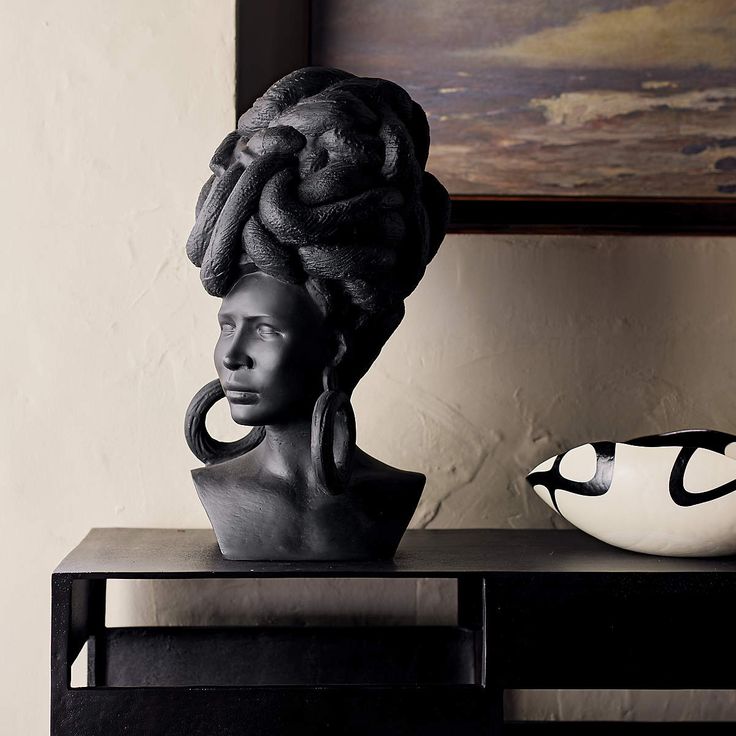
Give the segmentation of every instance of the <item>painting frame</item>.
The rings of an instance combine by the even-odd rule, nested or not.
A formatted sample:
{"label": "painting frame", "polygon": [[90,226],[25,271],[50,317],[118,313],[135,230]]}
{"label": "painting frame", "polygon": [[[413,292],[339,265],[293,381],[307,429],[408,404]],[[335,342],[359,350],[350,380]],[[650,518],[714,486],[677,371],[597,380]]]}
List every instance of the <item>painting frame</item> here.
{"label": "painting frame", "polygon": [[[695,235],[736,236],[736,198],[715,196],[703,197],[477,194],[453,194],[449,233],[668,235]],[[312,64],[312,35],[313,0],[272,0],[268,3],[236,0],[236,80],[235,103],[238,117],[273,82],[291,70]]]}

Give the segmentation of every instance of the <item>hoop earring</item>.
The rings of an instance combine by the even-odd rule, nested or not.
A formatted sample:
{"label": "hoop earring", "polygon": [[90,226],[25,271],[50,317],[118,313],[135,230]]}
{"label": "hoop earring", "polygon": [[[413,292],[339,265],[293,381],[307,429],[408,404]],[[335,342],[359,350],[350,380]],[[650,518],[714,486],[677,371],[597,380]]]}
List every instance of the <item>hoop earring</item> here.
{"label": "hoop earring", "polygon": [[318,482],[322,490],[334,496],[345,491],[350,479],[356,440],[355,417],[349,398],[345,393],[337,389],[334,367],[329,366],[323,374],[323,392],[317,400],[314,407],[311,426],[311,453],[312,465]]}
{"label": "hoop earring", "polygon": [[265,438],[265,427],[256,427],[243,438],[232,442],[224,442],[214,439],[207,430],[205,420],[208,412],[214,404],[225,396],[219,380],[215,379],[200,389],[191,401],[186,411],[184,431],[187,444],[194,455],[206,465],[210,465],[234,458],[244,454],[255,448]]}

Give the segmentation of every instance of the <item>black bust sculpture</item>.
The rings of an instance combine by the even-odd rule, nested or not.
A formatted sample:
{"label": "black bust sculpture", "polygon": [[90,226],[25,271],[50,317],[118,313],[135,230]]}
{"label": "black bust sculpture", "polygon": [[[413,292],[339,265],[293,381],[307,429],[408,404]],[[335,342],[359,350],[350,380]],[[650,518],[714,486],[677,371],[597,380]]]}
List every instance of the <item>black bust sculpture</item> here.
{"label": "black bust sculpture", "polygon": [[[425,114],[403,89],[386,80],[361,78],[336,69],[314,67],[298,70],[278,81],[240,118],[237,130],[227,136],[211,158],[212,175],[200,194],[186,254],[199,269],[205,290],[223,300],[219,315],[221,334],[214,351],[218,377],[196,394],[186,414],[186,435],[190,448],[206,467],[192,471],[196,489],[212,523],[223,555],[232,559],[273,560],[323,560],[391,558],[416,507],[425,482],[423,475],[389,467],[356,448],[350,395],[404,315],[403,299],[414,289],[444,236],[449,208],[448,192],[425,169],[430,135]],[[239,442],[223,443],[211,438],[205,427],[205,413],[223,395],[228,401],[234,422],[255,428]]]}

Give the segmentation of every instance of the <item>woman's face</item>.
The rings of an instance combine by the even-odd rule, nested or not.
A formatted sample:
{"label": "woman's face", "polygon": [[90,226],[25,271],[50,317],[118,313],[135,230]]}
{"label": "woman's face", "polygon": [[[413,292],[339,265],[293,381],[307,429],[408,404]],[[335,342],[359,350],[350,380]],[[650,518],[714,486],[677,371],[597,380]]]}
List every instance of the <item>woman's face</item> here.
{"label": "woman's face", "polygon": [[324,323],[324,317],[304,287],[281,282],[261,271],[243,276],[225,297],[218,315],[221,331],[214,353],[215,364],[220,382],[227,397],[233,421],[243,425],[277,425],[311,417],[313,406],[322,389],[322,372],[332,358],[330,335]]}

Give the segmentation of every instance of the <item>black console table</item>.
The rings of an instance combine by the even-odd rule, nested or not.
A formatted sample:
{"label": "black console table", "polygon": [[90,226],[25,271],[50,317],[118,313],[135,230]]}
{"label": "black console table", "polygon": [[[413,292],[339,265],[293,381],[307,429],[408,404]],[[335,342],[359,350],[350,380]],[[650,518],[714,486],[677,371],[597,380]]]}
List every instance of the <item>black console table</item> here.
{"label": "black console table", "polygon": [[[619,551],[576,531],[536,530],[450,530],[408,531],[392,563],[266,563],[223,560],[210,530],[94,529],[64,560],[52,575],[51,736],[241,736],[245,734],[276,736],[338,734],[342,736],[474,736],[482,734],[632,734],[645,733],[689,734],[734,733],[734,724],[503,723],[503,690],[509,688],[702,688],[736,688],[736,559],[682,559],[660,558]],[[457,626],[267,628],[263,627],[160,627],[110,628],[105,625],[106,580],[118,578],[449,578],[458,580]],[[86,643],[88,647],[88,686],[71,688],[71,665]]]}

